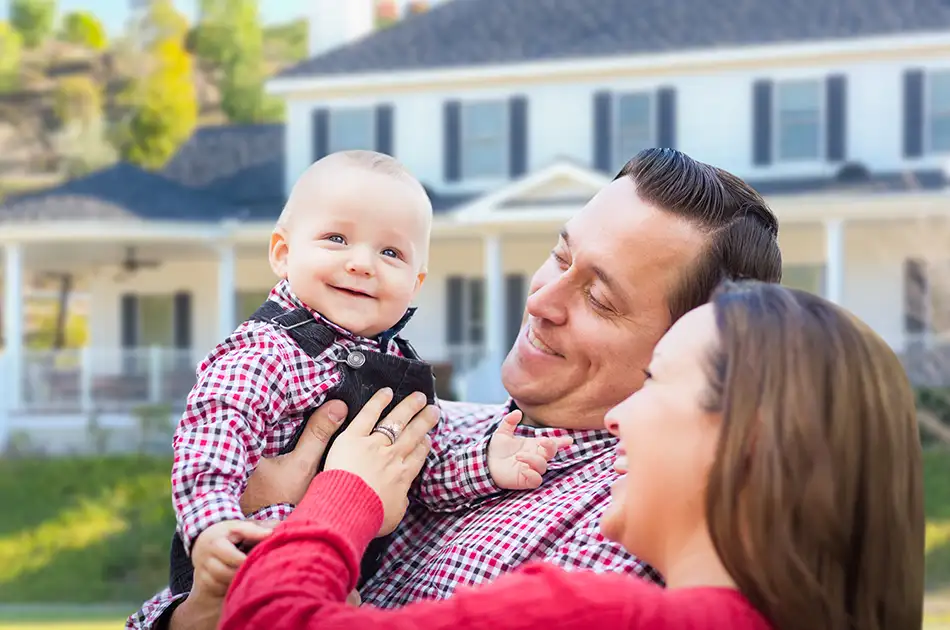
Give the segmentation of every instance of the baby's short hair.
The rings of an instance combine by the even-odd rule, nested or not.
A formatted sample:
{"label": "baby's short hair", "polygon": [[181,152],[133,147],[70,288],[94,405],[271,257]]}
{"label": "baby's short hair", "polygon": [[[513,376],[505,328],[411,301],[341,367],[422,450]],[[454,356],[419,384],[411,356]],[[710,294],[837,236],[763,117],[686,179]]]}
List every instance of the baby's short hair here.
{"label": "baby's short hair", "polygon": [[[338,165],[348,165],[384,175],[395,177],[417,188],[428,203],[428,194],[424,187],[401,162],[389,155],[370,150],[345,150],[332,153],[311,164],[298,180],[298,183],[315,170]],[[292,191],[277,221],[278,226],[286,225],[291,213],[291,199],[294,195]]]}

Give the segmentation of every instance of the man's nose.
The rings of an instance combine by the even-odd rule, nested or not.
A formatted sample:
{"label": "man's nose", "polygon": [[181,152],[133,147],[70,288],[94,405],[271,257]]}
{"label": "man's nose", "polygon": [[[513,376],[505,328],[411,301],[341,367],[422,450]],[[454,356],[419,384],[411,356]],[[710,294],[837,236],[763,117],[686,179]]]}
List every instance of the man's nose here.
{"label": "man's nose", "polygon": [[566,323],[567,317],[567,294],[566,287],[562,286],[564,277],[558,277],[540,286],[528,296],[526,303],[526,313],[533,317],[547,320],[555,325],[562,325]]}

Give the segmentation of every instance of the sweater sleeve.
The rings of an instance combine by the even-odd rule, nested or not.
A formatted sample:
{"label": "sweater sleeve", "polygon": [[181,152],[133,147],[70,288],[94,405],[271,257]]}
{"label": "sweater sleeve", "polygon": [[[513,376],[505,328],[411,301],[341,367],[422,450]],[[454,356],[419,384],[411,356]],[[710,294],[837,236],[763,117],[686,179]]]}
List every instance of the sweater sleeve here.
{"label": "sweater sleeve", "polygon": [[[320,473],[313,481],[306,496],[288,520],[250,554],[234,580],[225,601],[220,628],[226,630],[266,627],[270,630],[338,629],[441,630],[490,627],[497,630],[620,628],[638,628],[638,620],[652,617],[662,591],[629,576],[564,571],[549,565],[536,564],[507,575],[490,584],[460,589],[448,600],[418,602],[394,611],[346,605],[345,598],[356,584],[360,557],[382,523],[383,511],[378,497],[359,477],[338,470]],[[635,594],[641,590],[647,596],[640,598]]]}

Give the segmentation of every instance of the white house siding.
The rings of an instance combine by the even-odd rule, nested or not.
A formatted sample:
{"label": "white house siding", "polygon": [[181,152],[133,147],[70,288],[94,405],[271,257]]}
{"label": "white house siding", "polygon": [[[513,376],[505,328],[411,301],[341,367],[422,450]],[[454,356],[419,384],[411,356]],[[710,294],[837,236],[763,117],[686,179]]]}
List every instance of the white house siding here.
{"label": "white house siding", "polygon": [[[847,124],[846,147],[848,158],[866,164],[872,172],[941,166],[945,155],[906,160],[903,156],[903,72],[910,68],[950,69],[950,48],[913,54],[877,49],[864,54],[834,55],[815,55],[799,60],[733,63],[732,67],[701,66],[677,73],[646,69],[605,72],[598,78],[566,81],[557,77],[522,81],[488,81],[438,89],[423,85],[331,98],[319,93],[299,93],[288,98],[288,185],[311,161],[312,134],[311,113],[316,107],[339,107],[391,103],[394,107],[394,152],[419,178],[442,191],[490,190],[502,182],[492,181],[445,183],[443,176],[442,106],[445,100],[505,99],[518,93],[528,98],[528,172],[535,170],[564,155],[590,165],[593,151],[593,94],[599,90],[636,91],[668,86],[676,88],[676,127],[677,147],[700,159],[713,163],[746,178],[828,175],[841,166],[823,161],[755,166],[753,160],[752,85],[758,79],[823,78],[833,73],[847,76]],[[894,38],[895,46],[911,40]]]}

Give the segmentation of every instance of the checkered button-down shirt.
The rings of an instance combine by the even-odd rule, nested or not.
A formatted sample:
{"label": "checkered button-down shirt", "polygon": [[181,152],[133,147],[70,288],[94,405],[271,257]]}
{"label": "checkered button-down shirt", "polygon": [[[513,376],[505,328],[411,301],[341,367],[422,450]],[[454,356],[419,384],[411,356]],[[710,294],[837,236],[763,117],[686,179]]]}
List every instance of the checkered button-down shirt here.
{"label": "checkered button-down shirt", "polygon": [[[572,435],[575,443],[552,459],[542,487],[533,491],[500,491],[469,505],[467,511],[451,514],[434,512],[414,502],[396,532],[379,572],[361,590],[364,603],[381,607],[397,607],[416,600],[447,598],[460,586],[490,581],[530,560],[546,561],[565,568],[628,573],[662,584],[662,579],[652,568],[601,536],[598,524],[610,499],[610,486],[619,476],[613,469],[616,440],[605,431],[569,431],[519,426],[515,431],[523,436]],[[448,430],[472,440],[482,446],[510,406],[465,404],[442,401],[442,418]],[[166,588],[129,619],[128,629],[152,628],[165,611],[179,602]]]}
{"label": "checkered button-down shirt", "polygon": [[[172,472],[172,495],[180,532],[187,551],[201,532],[218,521],[244,519],[239,502],[249,476],[261,458],[277,456],[306,419],[303,413],[325,402],[327,393],[343,379],[338,357],[353,348],[402,356],[395,339],[381,349],[376,341],[351,334],[315,313],[314,317],[338,333],[337,339],[316,359],[302,350],[285,331],[265,322],[245,321],[201,362],[197,371],[197,383],[188,397],[186,409],[174,436],[174,462]],[[414,487],[414,497],[436,510],[457,510],[480,496],[496,490],[488,472],[485,451],[476,446],[467,449],[465,435],[453,435],[442,425],[433,432],[433,449],[422,474]],[[281,281],[268,297],[288,310],[303,306],[291,292],[287,281]],[[257,517],[284,519],[293,506],[275,506]]]}

